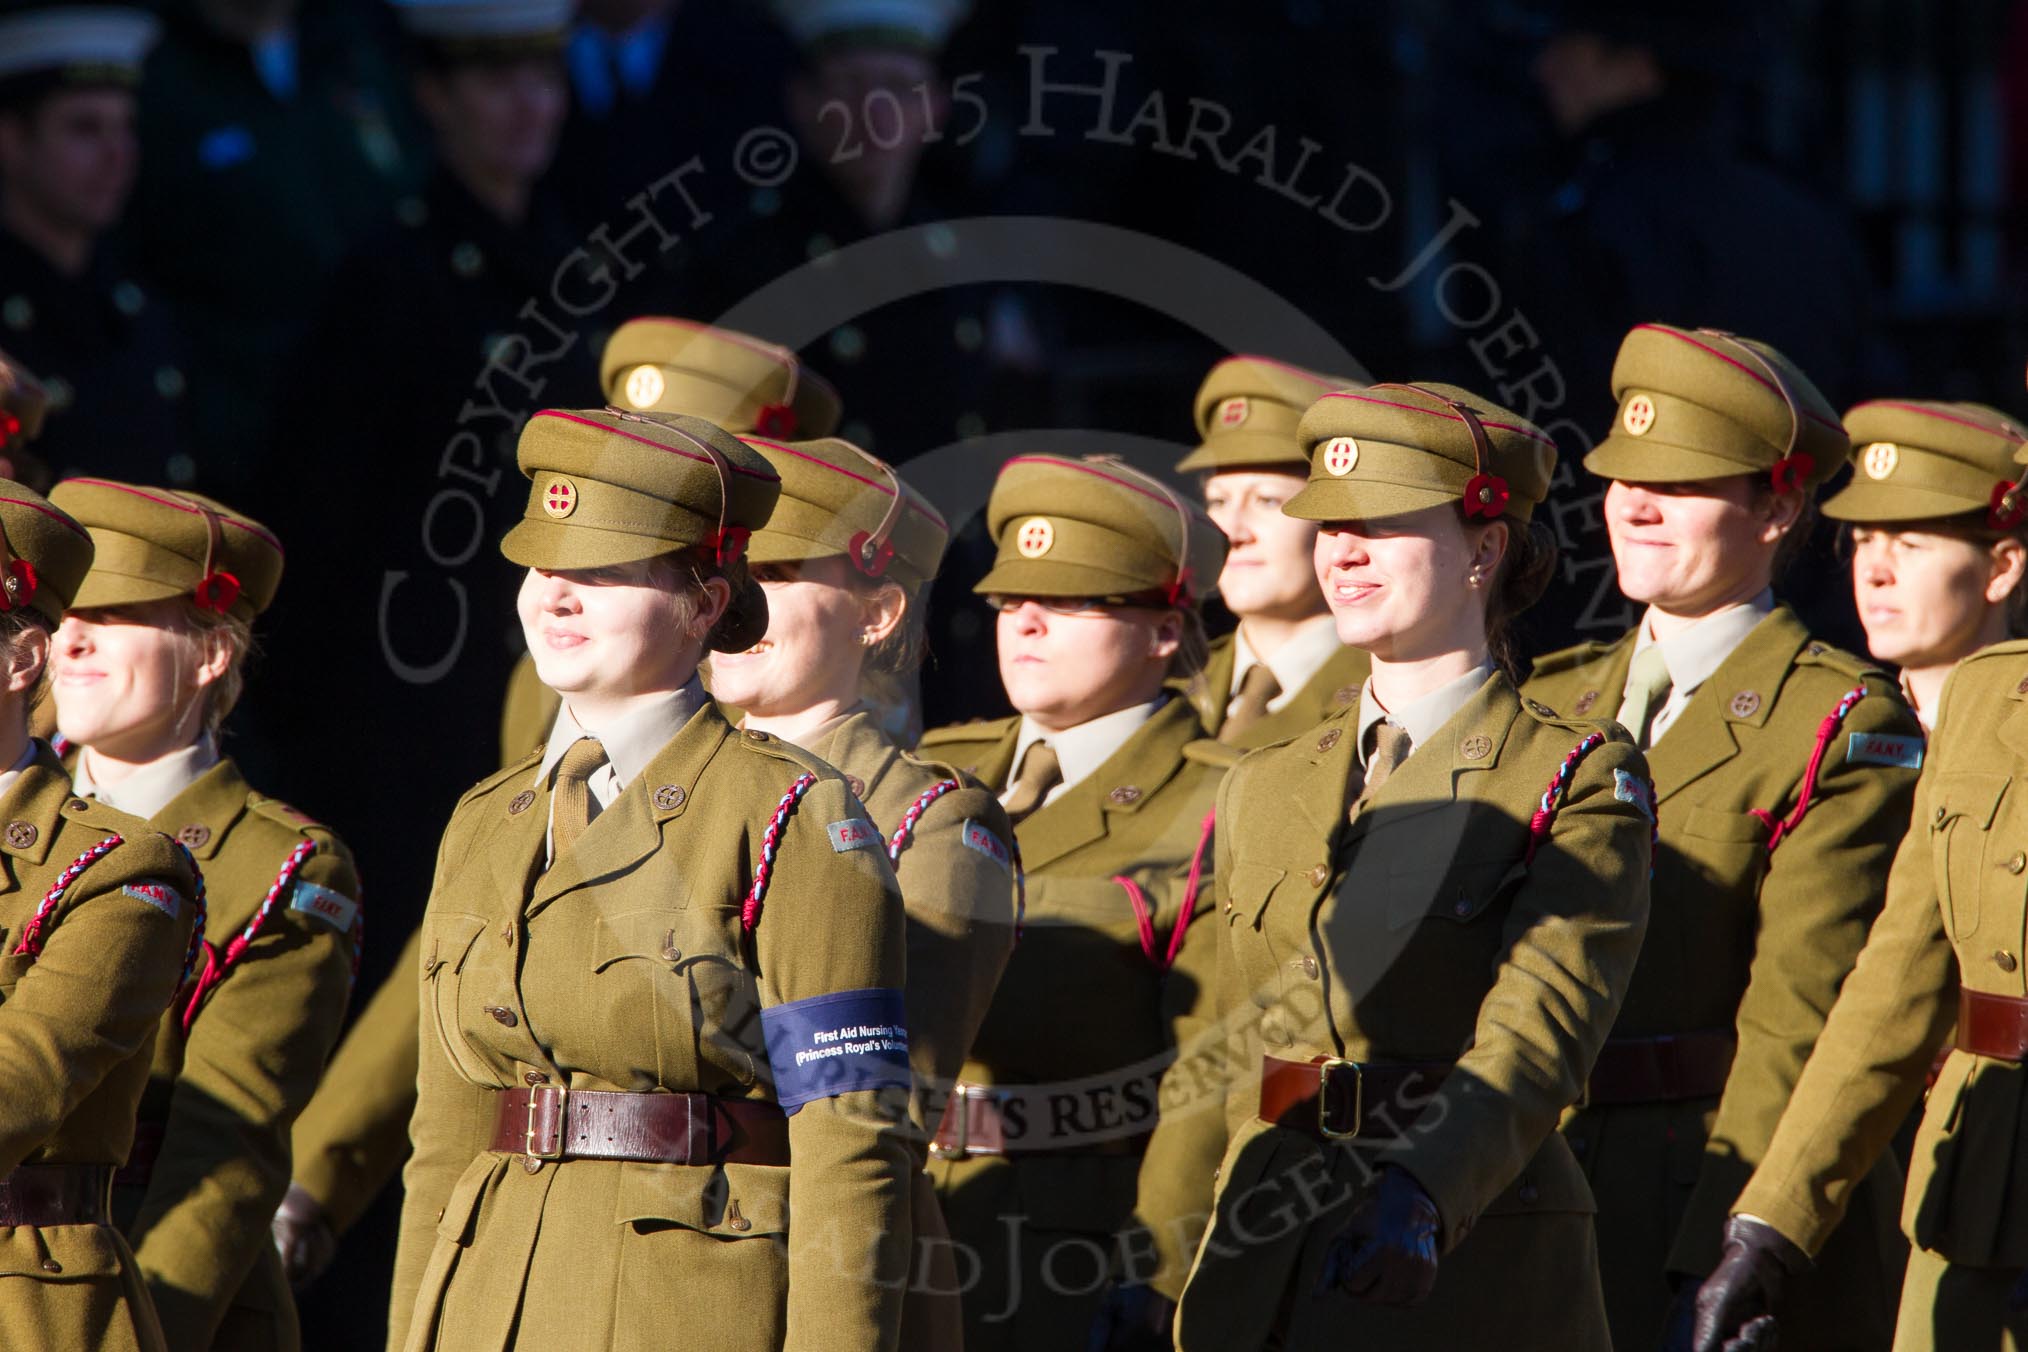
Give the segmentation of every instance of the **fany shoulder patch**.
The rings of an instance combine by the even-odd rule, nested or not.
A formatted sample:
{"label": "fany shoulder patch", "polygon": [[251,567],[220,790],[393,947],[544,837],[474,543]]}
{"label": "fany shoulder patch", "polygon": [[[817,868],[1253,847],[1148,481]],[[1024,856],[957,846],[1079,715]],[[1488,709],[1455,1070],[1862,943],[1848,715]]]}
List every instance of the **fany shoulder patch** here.
{"label": "fany shoulder patch", "polygon": [[962,839],[964,845],[992,859],[1004,868],[1011,868],[1009,852],[1006,846],[992,831],[975,820],[967,818],[963,824]]}
{"label": "fany shoulder patch", "polygon": [[358,909],[358,902],[339,892],[298,878],[294,885],[289,909],[307,914],[342,932],[350,932]]}
{"label": "fany shoulder patch", "polygon": [[180,915],[181,903],[180,894],[164,884],[153,882],[141,882],[124,885],[122,890],[125,895],[141,901],[161,911],[173,919]]}
{"label": "fany shoulder patch", "polygon": [[1857,764],[1876,764],[1902,768],[1919,769],[1923,763],[1924,739],[1915,736],[1867,733],[1851,733],[1848,738],[1847,762]]}
{"label": "fany shoulder patch", "polygon": [[870,821],[856,817],[830,823],[826,827],[834,852],[842,853],[850,850],[876,848],[883,844],[880,834]]}
{"label": "fany shoulder patch", "polygon": [[1656,808],[1652,786],[1646,781],[1627,771],[1615,768],[1614,772],[1615,780],[1615,798],[1620,801],[1631,803],[1652,823],[1656,820]]}
{"label": "fany shoulder patch", "polygon": [[903,992],[893,988],[867,988],[816,996],[762,1009],[762,1026],[779,1104],[790,1115],[805,1103],[847,1093],[893,1087],[907,1088],[911,1083]]}

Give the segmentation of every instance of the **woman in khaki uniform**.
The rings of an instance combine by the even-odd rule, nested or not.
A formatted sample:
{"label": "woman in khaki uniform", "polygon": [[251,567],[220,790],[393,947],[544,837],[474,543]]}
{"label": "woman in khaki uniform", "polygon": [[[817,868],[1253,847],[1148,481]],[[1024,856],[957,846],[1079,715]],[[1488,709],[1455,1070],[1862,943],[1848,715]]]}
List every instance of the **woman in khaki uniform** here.
{"label": "woman in khaki uniform", "polygon": [[42,693],[51,633],[92,564],[92,542],[84,527],[21,484],[0,480],[0,820],[0,1062],[9,1069],[0,1098],[0,1339],[11,1352],[157,1352],[166,1346],[133,1252],[111,1222],[110,1179],[135,1142],[135,1113],[148,1080],[150,1047],[164,1012],[190,972],[202,935],[202,889],[188,852],[135,817],[77,796],[54,751],[28,736],[28,714]]}
{"label": "woman in khaki uniform", "polygon": [[1210,800],[1229,753],[1207,741],[1189,701],[1164,689],[1165,678],[1190,675],[1203,655],[1195,585],[1218,572],[1223,540],[1210,520],[1171,488],[1113,461],[1017,456],[1004,465],[986,510],[999,553],[978,588],[998,609],[998,660],[1017,718],[952,727],[924,736],[923,750],[985,780],[1013,820],[1027,882],[1025,928],[941,1119],[931,1167],[958,1252],[968,1350],[1083,1347],[1110,1281],[1124,1277],[1139,1158],[1155,1122],[1157,1089],[1182,1022],[1208,993],[1190,923],[1209,903]]}
{"label": "woman in khaki uniform", "polygon": [[[1771,1347],[1769,1323],[1780,1324],[1782,1346],[1792,1346],[1790,1288],[1823,1250],[1912,1107],[1924,1103],[1900,1222],[1912,1245],[1895,1325],[1894,1352],[2020,1352],[2028,1345],[2028,1214],[2020,1181],[2028,1164],[2028,988],[2024,988],[2028,814],[2028,643],[2009,640],[1965,657],[1942,683],[1908,833],[1895,856],[1883,910],[1837,999],[1759,1164],[1734,1204],[1722,1260],[1698,1295],[1697,1349]],[[1993,444],[2014,431],[1985,409],[1923,404],[1852,414],[1863,477],[1831,504],[1873,515],[1924,502],[1948,510],[1946,545],[1963,545],[1970,575],[2003,575],[2004,544],[2021,525],[2023,479],[1994,478]],[[1922,1090],[1936,1047],[1950,1047],[1925,1101]],[[1960,584],[1959,605],[1979,589]],[[1893,520],[1898,531],[1926,525]],[[1894,445],[1893,460],[1874,448]]]}
{"label": "woman in khaki uniform", "polygon": [[[1815,639],[1772,591],[1788,551],[1807,537],[1815,493],[1851,456],[1846,429],[1805,376],[1772,347],[1727,335],[1644,324],[1626,336],[1612,374],[1620,414],[1584,464],[1610,482],[1603,505],[1622,594],[1645,608],[1638,626],[1612,644],[1589,644],[1539,658],[1525,692],[1554,707],[1618,719],[1646,751],[1655,777],[1660,828],[1651,925],[1617,1025],[1565,1130],[1598,1195],[1602,1273],[1616,1346],[1641,1348],[1686,1342],[1695,1284],[1717,1264],[1726,1214],[1758,1159],[1884,898],[1886,870],[1903,832],[1922,750],[1921,729],[1884,670]],[[1891,1158],[1864,1185],[1818,1274],[1795,1291],[1795,1342],[1803,1347],[1882,1348],[1905,1250],[1894,1224],[1903,1180]]]}
{"label": "woman in khaki uniform", "polygon": [[2020,632],[2024,595],[2020,585],[2028,559],[2028,498],[2013,458],[2028,434],[2000,411],[1977,404],[1879,399],[1854,407],[1843,420],[1854,446],[1855,472],[1850,483],[1824,505],[1825,516],[1848,523],[1855,602],[1872,657],[1899,667],[1902,692],[1926,728],[1931,727],[1942,686],[1960,659]]}
{"label": "woman in khaki uniform", "polygon": [[300,1346],[294,1307],[269,1237],[269,1220],[289,1178],[289,1124],[310,1096],[343,1020],[362,922],[357,877],[343,843],[289,806],[255,792],[218,745],[218,728],[236,700],[254,618],[272,602],[283,569],[282,547],[262,526],[203,498],[93,479],[58,484],[51,499],[87,527],[96,545],[94,564],[57,633],[51,666],[57,715],[78,794],[141,816],[191,849],[206,874],[209,935],[191,985],[163,1018],[133,1153],[115,1181],[115,1218],[133,1245],[173,1348],[291,1349]]}
{"label": "woman in khaki uniform", "polygon": [[[408,1148],[407,1125],[414,1104],[416,1008],[404,981],[389,980],[369,1000],[329,1067],[324,1083],[295,1128],[295,1176],[273,1230],[291,1279],[300,1285],[315,1277],[336,1253],[337,1236],[353,1225],[401,1166]],[[601,379],[608,399],[623,410],[696,415],[734,433],[752,431],[775,438],[828,436],[839,421],[839,401],[831,385],[803,367],[793,351],[741,333],[668,317],[641,317],[622,323],[601,354]],[[516,764],[549,737],[557,721],[560,697],[542,682],[532,658],[524,655],[512,674],[501,720],[501,763]],[[410,971],[418,957],[419,932],[411,934],[393,970]]]}
{"label": "woman in khaki uniform", "polygon": [[1177,465],[1178,472],[1201,474],[1207,512],[1227,538],[1228,548],[1218,582],[1219,598],[1239,620],[1235,631],[1212,642],[1205,668],[1188,685],[1205,728],[1227,745],[1251,749],[1289,738],[1353,702],[1368,669],[1365,654],[1340,642],[1311,562],[1316,525],[1284,514],[1280,507],[1302,488],[1308,469],[1294,435],[1302,412],[1322,394],[1362,382],[1317,374],[1260,356],[1234,356],[1215,365],[1195,396],[1195,420],[1201,444]]}
{"label": "woman in khaki uniform", "polygon": [[[1900,1220],[1912,1243],[1892,1344],[1896,1352],[2022,1352],[2028,1341],[2028,1202],[2019,1183],[2028,1164],[2028,1073],[2028,989],[2024,989],[2024,845],[2028,834],[2028,643],[2010,640],[1966,658],[1944,685],[1916,799],[1915,821],[1894,860],[1885,908],[1827,1020],[1761,1162],[1736,1200],[1721,1261],[1697,1297],[1699,1352],[1759,1352],[1774,1345],[1768,1324],[1781,1325],[1780,1346],[1789,1347],[1789,1290],[1839,1228],[1859,1181],[1886,1151],[1911,1108],[1924,1107]],[[1926,1099],[1923,1086],[1936,1048],[1950,1039],[1951,1051]]]}
{"label": "woman in khaki uniform", "polygon": [[729,727],[694,676],[703,651],[745,651],[766,631],[766,600],[744,565],[744,542],[774,507],[780,482],[760,453],[701,419],[544,410],[522,432],[519,461],[533,481],[525,519],[507,535],[502,552],[528,569],[518,609],[540,672],[565,703],[550,743],[466,794],[445,833],[417,970],[423,1032],[389,1346],[462,1352],[544,1347],[778,1349],[893,1348],[910,1245],[903,911],[893,873],[866,812],[840,774],[770,735]]}
{"label": "woman in khaki uniform", "polygon": [[1539,594],[1555,558],[1546,530],[1528,519],[1549,485],[1556,452],[1548,437],[1514,414],[1455,387],[1381,385],[1326,395],[1304,415],[1299,434],[1313,461],[1308,485],[1285,510],[1322,523],[1316,559],[1342,639],[1371,653],[1373,668],[1355,706],[1292,741],[1248,755],[1226,780],[1219,799],[1219,1038],[1235,1051],[1224,1109],[1166,1112],[1159,1134],[1204,1134],[1225,1142],[1222,1166],[1197,1184],[1213,1215],[1178,1310],[1179,1345],[1188,1352],[1345,1348],[1608,1347],[1591,1224],[1592,1196],[1555,1122],[1579,1091],[1616,1012],[1645,928],[1653,805],[1641,756],[1612,725],[1569,720],[1516,692],[1505,626]]}
{"label": "woman in khaki uniform", "polygon": [[911,1060],[916,1080],[916,1162],[912,1193],[917,1256],[903,1316],[902,1347],[934,1352],[963,1346],[960,1305],[948,1236],[926,1166],[928,1134],[959,1074],[1014,943],[1017,901],[1012,828],[992,794],[950,765],[923,760],[897,747],[881,723],[873,686],[912,681],[923,647],[925,595],[948,535],[941,517],[887,465],[842,440],[782,443],[745,437],[780,473],[783,490],[766,527],[754,534],[748,557],[768,599],[768,635],[744,653],[719,653],[711,660],[713,695],[745,711],[743,726],[800,746],[844,772],[895,867],[908,916],[907,1003]]}

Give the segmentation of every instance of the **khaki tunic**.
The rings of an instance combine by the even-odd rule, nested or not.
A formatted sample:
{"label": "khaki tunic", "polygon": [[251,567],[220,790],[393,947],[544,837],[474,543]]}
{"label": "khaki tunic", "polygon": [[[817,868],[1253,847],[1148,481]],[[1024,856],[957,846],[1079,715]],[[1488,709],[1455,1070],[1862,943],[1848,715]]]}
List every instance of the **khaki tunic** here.
{"label": "khaki tunic", "polygon": [[[1289,739],[1356,701],[1371,664],[1366,652],[1342,645],[1282,707],[1266,714],[1231,744],[1242,749],[1253,749]],[[1235,636],[1229,633],[1212,642],[1206,668],[1183,686],[1195,707],[1208,734],[1215,737],[1223,726],[1233,694],[1233,678],[1236,661]]]}
{"label": "khaki tunic", "polygon": [[343,1021],[353,971],[359,884],[348,849],[326,828],[253,791],[228,758],[205,772],[150,821],[189,845],[205,874],[208,901],[207,940],[219,953],[254,920],[298,846],[313,846],[226,977],[207,993],[186,1036],[183,999],[164,1018],[138,1120],[160,1147],[146,1184],[115,1187],[115,1217],[133,1245],[171,1346],[178,1349],[294,1349],[300,1345],[294,1305],[271,1238],[270,1221],[290,1179],[290,1122],[308,1100]]}
{"label": "khaki tunic", "polygon": [[[1946,686],[1916,796],[1913,823],[1893,862],[1885,906],[1826,1023],[1780,1123],[1734,1209],[1764,1219],[1811,1253],[1823,1251],[1851,1226],[1841,1219],[1922,1091],[1933,1053],[1955,1023],[1959,987],[2018,998],[2028,994],[2022,961],[2028,938],[2028,801],[2028,642],[1993,645],[1963,661]],[[2028,1263],[2028,1076],[2022,1065],[1952,1050],[1924,1104],[1901,1221],[1914,1244],[1894,1347],[1899,1351],[1981,1352],[2028,1347],[2028,1315],[2003,1312],[2004,1293]]]}
{"label": "khaki tunic", "polygon": [[[1591,1192],[1555,1123],[1579,1092],[1626,988],[1647,919],[1651,830],[1642,757],[1617,727],[1562,719],[1519,695],[1496,673],[1360,807],[1356,705],[1299,739],[1246,756],[1219,794],[1219,1010],[1231,1073],[1223,1113],[1166,1099],[1156,1150],[1172,1132],[1217,1138],[1223,1157],[1216,1179],[1199,1177],[1200,1205],[1215,1212],[1178,1310],[1178,1342],[1185,1352],[1343,1348],[1446,1349],[1512,1346],[1602,1350],[1609,1347],[1594,1264]],[[1397,1142],[1324,1151],[1314,1139],[1258,1118],[1261,1050],[1280,1058],[1456,1063],[1425,1092],[1433,1104]],[[1441,1217],[1443,1254],[1433,1295],[1405,1310],[1310,1293],[1368,1167],[1401,1166],[1427,1190]],[[1530,822],[1560,765],[1591,734],[1605,735],[1578,763],[1546,839],[1529,862]]]}
{"label": "khaki tunic", "polygon": [[412,931],[387,980],[373,994],[332,1057],[311,1100],[296,1121],[293,1133],[293,1179],[323,1207],[335,1233],[342,1234],[362,1216],[379,1192],[398,1174],[409,1153],[408,1127],[414,1109],[417,1065],[418,1008],[412,976],[420,962],[421,929]]}
{"label": "khaki tunic", "polygon": [[962,1311],[948,1234],[927,1165],[929,1132],[964,1064],[1015,943],[1016,901],[1010,844],[1013,834],[997,798],[951,766],[919,759],[895,747],[872,714],[862,711],[848,716],[806,748],[843,772],[885,841],[891,840],[920,796],[951,778],[960,782],[922,810],[895,865],[907,916],[907,1001],[911,1062],[917,1085],[915,1170],[911,1191],[916,1253],[903,1314],[901,1348],[935,1352],[962,1347]]}
{"label": "khaki tunic", "polygon": [[[183,972],[195,917],[196,874],[175,844],[132,816],[75,796],[55,753],[38,743],[35,758],[0,801],[0,1007],[0,1177],[26,1162],[116,1166],[125,1161],[135,1138],[135,1116],[148,1080],[151,1044]],[[0,1339],[11,1352],[128,1352],[166,1347],[133,1251],[112,1224],[0,1228]],[[87,851],[116,835],[125,841],[82,870],[44,923],[39,957],[15,952],[57,878]],[[174,916],[132,889],[164,888],[177,896]]]}
{"label": "khaki tunic", "polygon": [[[1722,1098],[1593,1107],[1573,1114],[1564,1127],[1602,1202],[1599,1223],[1602,1271],[1616,1346],[1649,1347],[1658,1341],[1671,1297],[1670,1273],[1703,1276],[1717,1264],[1725,1218],[1766,1145],[1883,900],[1888,866],[1906,825],[1917,770],[1850,756],[1855,738],[1883,735],[1910,752],[1920,747],[1921,730],[1889,675],[1812,639],[1790,610],[1777,606],[1694,693],[1648,755],[1656,783],[1661,838],[1650,927],[1614,1036],[1638,1038],[1715,1030],[1737,1032],[1737,1050]],[[1791,1337],[1802,1347],[1885,1347],[1905,1250],[1894,1226],[1903,1179],[1888,1157],[1859,1188],[1854,1216],[1811,1274],[1790,1285]],[[1552,706],[1609,716],[1619,705],[1635,640],[1631,634],[1608,646],[1590,645],[1541,659],[1526,692]],[[1823,719],[1862,681],[1866,691],[1832,737],[1808,814],[1770,855],[1768,829],[1751,811],[1792,812]]]}
{"label": "khaki tunic", "polygon": [[[537,756],[484,781],[462,799],[446,832],[421,940],[418,1092],[390,1320],[390,1347],[468,1352],[565,1347],[664,1348],[674,1340],[719,1351],[894,1347],[910,1243],[907,1093],[861,1090],[806,1103],[788,1119],[793,1166],[569,1161],[527,1170],[521,1156],[488,1151],[498,1091],[537,1080],[573,1090],[692,1091],[772,1103],[776,1087],[759,1020],[761,1009],[829,993],[903,986],[905,931],[898,886],[880,849],[834,845],[832,827],[864,819],[841,775],[763,733],[738,733],[708,704],[685,724],[555,865],[543,871],[548,786],[531,791]],[[781,831],[764,906],[752,933],[742,933],[741,914],[777,804],[803,773],[816,779]]]}
{"label": "khaki tunic", "polygon": [[[1018,1094],[1009,1145],[1067,1144],[1035,1154],[932,1161],[931,1168],[959,1254],[967,1350],[1079,1348],[1131,1243],[1122,1236],[1133,1213],[1140,1152],[1154,1123],[1161,1076],[1173,1053],[1177,1025],[1210,996],[1189,951],[1165,974],[1169,943],[1184,909],[1185,886],[1229,752],[1203,738],[1193,707],[1180,697],[1165,704],[1105,762],[1015,828],[1026,872],[1026,926],[959,1078]],[[1007,784],[1021,721],[1006,718],[927,733],[922,750],[960,766],[998,791]],[[1152,913],[1146,942],[1121,876],[1137,885]],[[1208,911],[1212,893],[1209,849],[1192,917]]]}

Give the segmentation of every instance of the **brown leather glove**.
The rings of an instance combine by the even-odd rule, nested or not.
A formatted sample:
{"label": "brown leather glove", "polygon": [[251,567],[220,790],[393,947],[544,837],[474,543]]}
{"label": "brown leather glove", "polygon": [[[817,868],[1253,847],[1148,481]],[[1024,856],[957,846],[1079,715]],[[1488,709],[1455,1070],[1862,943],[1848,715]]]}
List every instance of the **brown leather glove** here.
{"label": "brown leather glove", "polygon": [[1718,1266],[1700,1288],[1696,1297],[1695,1352],[1774,1352],[1779,1340],[1775,1314],[1784,1282],[1811,1266],[1807,1254],[1770,1225],[1748,1217],[1734,1216],[1727,1221],[1724,1246]]}
{"label": "brown leather glove", "polygon": [[1337,1288],[1356,1299],[1391,1305],[1414,1305],[1427,1298],[1436,1281],[1441,1221],[1436,1206],[1416,1180],[1400,1168],[1388,1166],[1355,1207],[1347,1223],[1329,1245],[1315,1293],[1319,1297]]}
{"label": "brown leather glove", "polygon": [[271,1223],[272,1234],[290,1285],[300,1290],[316,1279],[329,1265],[335,1256],[337,1237],[324,1208],[311,1194],[292,1181]]}

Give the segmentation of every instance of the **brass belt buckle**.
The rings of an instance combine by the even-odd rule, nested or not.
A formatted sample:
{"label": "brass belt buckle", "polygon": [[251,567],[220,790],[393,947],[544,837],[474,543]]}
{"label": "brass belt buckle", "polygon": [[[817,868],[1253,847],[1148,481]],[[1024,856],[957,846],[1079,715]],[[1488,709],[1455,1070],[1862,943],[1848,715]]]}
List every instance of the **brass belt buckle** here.
{"label": "brass belt buckle", "polygon": [[[524,1157],[535,1160],[560,1161],[564,1158],[564,1146],[567,1130],[567,1112],[568,1090],[557,1086],[540,1086],[529,1089],[524,1130]],[[538,1128],[537,1111],[543,1095],[553,1095],[555,1106],[555,1131],[552,1145],[546,1149],[539,1147],[537,1139]]]}
{"label": "brass belt buckle", "polygon": [[[1364,1117],[1363,1090],[1363,1070],[1361,1064],[1341,1058],[1327,1057],[1318,1064],[1318,1125],[1321,1136],[1328,1140],[1350,1139],[1359,1136]],[[1348,1070],[1354,1075],[1352,1126],[1346,1130],[1334,1130],[1330,1124],[1330,1084],[1333,1071]]]}
{"label": "brass belt buckle", "polygon": [[955,1115],[956,1125],[954,1144],[944,1144],[937,1141],[937,1133],[933,1130],[930,1151],[933,1157],[948,1161],[966,1159],[969,1155],[969,1101],[976,1096],[983,1097],[983,1090],[981,1086],[960,1082],[954,1085],[945,1110],[946,1118]]}

